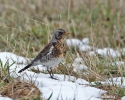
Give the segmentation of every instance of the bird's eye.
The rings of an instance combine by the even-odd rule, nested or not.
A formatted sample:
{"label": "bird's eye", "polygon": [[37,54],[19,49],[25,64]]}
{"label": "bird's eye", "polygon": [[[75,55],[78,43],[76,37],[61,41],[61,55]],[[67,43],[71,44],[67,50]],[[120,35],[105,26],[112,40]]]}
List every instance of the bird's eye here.
{"label": "bird's eye", "polygon": [[62,32],[58,32],[55,36],[56,39],[61,39],[63,33]]}
{"label": "bird's eye", "polygon": [[62,35],[63,33],[64,32],[59,32],[59,35]]}

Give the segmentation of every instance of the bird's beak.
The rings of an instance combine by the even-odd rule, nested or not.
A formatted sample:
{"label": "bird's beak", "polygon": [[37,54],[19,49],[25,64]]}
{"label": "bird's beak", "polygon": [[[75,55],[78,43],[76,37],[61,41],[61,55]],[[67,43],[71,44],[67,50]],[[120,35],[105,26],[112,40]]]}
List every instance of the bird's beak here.
{"label": "bird's beak", "polygon": [[66,32],[65,35],[68,35],[70,33]]}

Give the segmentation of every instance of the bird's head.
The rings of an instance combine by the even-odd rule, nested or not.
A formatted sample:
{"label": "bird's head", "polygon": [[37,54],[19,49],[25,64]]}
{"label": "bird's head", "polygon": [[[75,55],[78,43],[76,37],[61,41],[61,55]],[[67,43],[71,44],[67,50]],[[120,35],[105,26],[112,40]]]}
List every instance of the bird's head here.
{"label": "bird's head", "polygon": [[66,38],[64,37],[70,33],[67,32],[63,29],[57,29],[54,34],[53,39],[52,37],[52,42],[58,42],[56,41]]}

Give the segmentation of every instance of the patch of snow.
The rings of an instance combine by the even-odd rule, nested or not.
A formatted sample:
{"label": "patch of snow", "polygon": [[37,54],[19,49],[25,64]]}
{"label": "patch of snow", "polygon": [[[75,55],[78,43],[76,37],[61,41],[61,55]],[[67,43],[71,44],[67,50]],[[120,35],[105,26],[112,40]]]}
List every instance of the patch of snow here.
{"label": "patch of snow", "polygon": [[69,47],[73,47],[71,46],[78,47],[82,45],[82,44],[81,40],[77,39],[73,38],[75,39],[67,39],[66,42]]}
{"label": "patch of snow", "polygon": [[124,53],[125,52],[125,48],[123,48]]}
{"label": "patch of snow", "polygon": [[75,57],[73,64],[82,64],[80,63],[85,64],[84,60],[82,59],[84,58],[78,57],[76,59]]}
{"label": "patch of snow", "polygon": [[89,54],[89,56],[96,56],[96,53],[94,51],[90,51]]}
{"label": "patch of snow", "polygon": [[[36,83],[36,85],[40,90],[42,94],[42,96],[44,99],[48,99],[51,94],[52,94],[51,100],[56,100],[58,98],[60,100],[71,100],[75,98],[77,99],[75,100],[88,100],[86,99],[95,100],[100,100],[99,97],[101,97],[101,94],[106,92],[106,91],[91,87],[86,85],[86,84],[90,84],[88,82],[82,79],[81,80],[79,79],[75,81],[74,80],[76,79],[73,76],[72,79],[71,78],[70,76],[67,76],[55,74],[55,76],[56,76],[61,80],[54,80],[50,78],[49,79],[49,74],[36,74],[34,75],[32,71],[32,73],[26,72],[26,75],[23,76],[28,80],[29,79],[28,75],[29,76],[33,79],[31,80]],[[74,81],[74,82],[75,83],[68,81],[69,79],[72,80]],[[81,85],[78,84],[82,83],[81,84]],[[69,94],[70,92],[70,96]]]}
{"label": "patch of snow", "polygon": [[121,99],[121,100],[125,100],[125,96],[124,95]]}
{"label": "patch of snow", "polygon": [[96,49],[96,53],[100,54],[98,55],[106,56],[110,56],[114,58],[122,56],[121,55],[119,51],[116,51],[110,48],[105,48],[103,49]]}
{"label": "patch of snow", "polygon": [[81,45],[83,46],[79,46],[79,50],[82,51],[87,51],[92,49],[92,47],[88,45]]}
{"label": "patch of snow", "polygon": [[78,84],[84,85],[88,84],[89,86],[89,82],[83,79],[79,78],[74,82]]}
{"label": "patch of snow", "polygon": [[18,56],[12,53],[6,52],[0,52],[0,58],[2,61],[4,65],[7,61],[8,59],[9,61],[9,63],[12,64],[13,62],[20,63],[26,63],[28,59],[24,58],[25,57]]}
{"label": "patch of snow", "polygon": [[13,99],[6,97],[2,97],[0,94],[0,100],[11,100]]}
{"label": "patch of snow", "polygon": [[87,66],[80,64],[78,65],[73,65],[74,67],[73,71],[75,72],[80,71],[84,71],[85,69],[85,71],[89,68]]}
{"label": "patch of snow", "polygon": [[114,85],[114,84],[120,86],[125,86],[125,77],[117,77],[113,78],[110,78],[105,81],[99,83],[103,84],[107,84]]}
{"label": "patch of snow", "polygon": [[[59,98],[59,100],[73,100],[75,98],[77,100],[86,100],[90,98],[90,99],[98,97],[100,97],[100,95],[102,92],[102,90],[87,86],[79,85],[78,84],[66,81],[64,81],[58,82],[54,81],[54,85],[51,79],[50,82],[48,81],[45,82],[50,83],[43,87],[42,88],[43,97],[46,99],[51,95],[52,92],[53,94],[51,100],[56,100],[54,99]],[[70,96],[69,94],[70,92]]]}
{"label": "patch of snow", "polygon": [[83,44],[88,45],[89,43],[89,39],[87,38],[83,38],[82,41]]}
{"label": "patch of snow", "polygon": [[85,64],[84,60],[81,58],[79,57],[75,59],[72,65],[73,67],[74,65],[74,71],[76,72],[82,70],[87,70],[88,68]]}
{"label": "patch of snow", "polygon": [[124,56],[125,54],[125,48],[123,48],[122,53]]}

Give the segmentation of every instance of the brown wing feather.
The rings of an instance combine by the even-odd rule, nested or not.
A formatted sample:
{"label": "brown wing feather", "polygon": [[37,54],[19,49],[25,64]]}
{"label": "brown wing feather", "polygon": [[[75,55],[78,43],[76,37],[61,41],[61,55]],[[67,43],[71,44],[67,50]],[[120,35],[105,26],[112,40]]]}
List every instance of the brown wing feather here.
{"label": "brown wing feather", "polygon": [[19,71],[18,73],[20,73],[30,67],[31,67],[34,62],[38,60],[42,57],[46,55],[49,51],[49,50],[52,46],[52,43],[51,42],[41,51],[31,63]]}
{"label": "brown wing feather", "polygon": [[36,57],[32,62],[33,64],[33,62],[38,60],[44,56],[47,55],[48,51],[49,53],[49,50],[52,46],[52,42],[49,43],[49,44],[45,46],[45,47]]}

